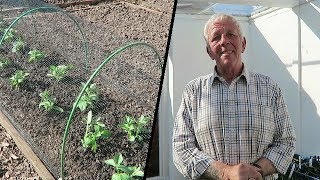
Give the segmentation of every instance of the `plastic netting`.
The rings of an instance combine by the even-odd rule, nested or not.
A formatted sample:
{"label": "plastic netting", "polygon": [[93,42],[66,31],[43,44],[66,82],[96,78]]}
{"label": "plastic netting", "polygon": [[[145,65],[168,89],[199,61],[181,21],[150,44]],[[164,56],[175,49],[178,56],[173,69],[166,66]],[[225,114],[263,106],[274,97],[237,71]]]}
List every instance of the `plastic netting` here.
{"label": "plastic netting", "polygon": [[[105,164],[105,160],[113,158],[117,153],[121,153],[125,159],[123,163],[128,166],[140,166],[143,171],[145,164],[158,94],[161,75],[161,63],[153,47],[143,43],[133,43],[128,40],[109,33],[107,29],[102,29],[69,14],[61,9],[36,1],[24,1],[12,3],[12,1],[1,1],[1,36],[2,40],[0,50],[0,96],[1,108],[20,133],[48,168],[55,178],[63,176],[68,179],[109,179],[114,172],[112,166]],[[84,148],[84,138],[86,133],[87,119],[90,110],[93,115],[93,120],[100,118],[100,123],[105,125],[104,129],[110,131],[109,138],[97,138],[97,147],[94,151],[92,146]],[[120,127],[124,124],[126,116],[131,116],[137,119],[143,115],[149,118],[140,137],[130,143],[128,134]],[[63,157],[61,155],[61,146],[68,119],[73,108],[74,111],[67,136]],[[91,135],[98,131],[96,123],[91,126]],[[82,106],[73,107],[77,99],[81,100]],[[108,62],[97,71],[97,69],[107,58]],[[90,96],[90,88],[94,95]],[[82,97],[77,96],[83,91]],[[87,89],[83,89],[86,83]],[[88,101],[87,105],[83,101]],[[93,81],[88,82],[89,78]]]}

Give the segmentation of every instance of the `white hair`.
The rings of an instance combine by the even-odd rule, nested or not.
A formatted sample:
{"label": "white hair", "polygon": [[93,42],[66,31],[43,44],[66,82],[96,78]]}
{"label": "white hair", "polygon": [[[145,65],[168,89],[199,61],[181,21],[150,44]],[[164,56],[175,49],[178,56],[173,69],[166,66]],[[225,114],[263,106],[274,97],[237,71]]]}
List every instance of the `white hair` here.
{"label": "white hair", "polygon": [[220,14],[215,14],[212,16],[210,18],[206,23],[204,27],[204,29],[203,34],[206,42],[208,45],[208,35],[209,37],[208,33],[210,32],[208,32],[210,25],[212,25],[214,22],[219,20],[220,21],[225,21],[229,20],[233,22],[236,26],[238,30],[239,35],[242,39],[243,35],[242,37],[242,31],[239,23],[233,16],[225,14],[219,13]]}

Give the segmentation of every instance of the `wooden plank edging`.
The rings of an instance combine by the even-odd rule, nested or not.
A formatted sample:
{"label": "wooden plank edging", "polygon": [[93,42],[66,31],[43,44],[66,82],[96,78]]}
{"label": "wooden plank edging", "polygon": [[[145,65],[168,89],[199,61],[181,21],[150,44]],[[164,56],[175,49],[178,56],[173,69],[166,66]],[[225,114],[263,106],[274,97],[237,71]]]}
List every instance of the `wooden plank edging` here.
{"label": "wooden plank edging", "polygon": [[12,138],[13,139],[17,146],[29,161],[33,166],[35,170],[42,179],[49,180],[53,180],[55,179],[46,167],[42,162],[36,155],[33,150],[32,150],[28,144],[22,137],[19,133],[14,127],[7,117],[5,116],[1,110],[0,111],[0,123],[4,128],[7,132]]}

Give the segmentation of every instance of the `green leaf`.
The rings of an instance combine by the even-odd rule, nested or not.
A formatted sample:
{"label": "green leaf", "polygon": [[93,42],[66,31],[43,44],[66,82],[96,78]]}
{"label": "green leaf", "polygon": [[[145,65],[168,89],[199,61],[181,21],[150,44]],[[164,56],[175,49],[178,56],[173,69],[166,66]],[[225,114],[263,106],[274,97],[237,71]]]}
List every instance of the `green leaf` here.
{"label": "green leaf", "polygon": [[105,163],[112,166],[117,167],[117,165],[114,160],[115,159],[107,159],[109,160],[105,160],[104,163]]}
{"label": "green leaf", "polygon": [[16,30],[15,30],[11,28],[11,29],[8,30],[6,35],[4,39],[4,42],[11,42],[14,38],[15,35],[16,37]]}
{"label": "green leaf", "polygon": [[129,135],[129,140],[130,142],[134,142],[136,138],[134,135]]}
{"label": "green leaf", "polygon": [[93,143],[94,145],[94,141],[96,140],[92,133],[93,132],[89,132],[89,133],[85,135],[83,140],[83,144],[86,145],[86,148],[90,147]]}
{"label": "green leaf", "polygon": [[130,170],[132,170],[132,173],[130,173],[131,175],[129,176],[133,177],[137,176],[141,177],[145,176],[144,175],[143,171],[140,170],[140,167],[138,167],[132,166],[134,167],[129,167]]}
{"label": "green leaf", "polygon": [[120,127],[123,129],[128,133],[135,129],[134,126],[135,125],[129,124],[124,124]]}
{"label": "green leaf", "polygon": [[45,54],[42,52],[38,50],[32,50],[28,52],[29,56],[28,62],[29,61],[30,63],[34,62],[37,62],[44,58],[45,58]]}
{"label": "green leaf", "polygon": [[131,173],[130,170],[127,166],[123,165],[119,165],[118,169],[125,173],[130,174]]}
{"label": "green leaf", "polygon": [[92,145],[91,149],[95,154],[97,149],[97,144],[95,139],[94,141],[92,141],[91,147]]}
{"label": "green leaf", "polygon": [[59,112],[64,112],[64,111],[61,107],[55,106],[54,105],[53,109]]}
{"label": "green leaf", "polygon": [[96,124],[94,125],[94,129],[96,133],[102,131],[103,129],[103,127]]}
{"label": "green leaf", "polygon": [[124,173],[117,173],[112,175],[112,180],[131,180],[132,178],[128,175]]}
{"label": "green leaf", "polygon": [[38,107],[41,108],[43,105],[44,107],[45,102],[41,102],[41,104],[40,102]]}
{"label": "green leaf", "polygon": [[128,124],[131,124],[136,121],[135,120],[133,117],[129,116],[128,117],[126,114],[125,119]]}
{"label": "green leaf", "polygon": [[144,140],[143,139],[142,136],[138,135],[135,137],[140,141]]}
{"label": "green leaf", "polygon": [[65,112],[64,111],[61,107],[57,106],[55,106],[55,98],[53,98],[50,96],[48,91],[46,90],[39,94],[39,95],[41,98],[41,102],[39,104],[39,108],[43,107],[46,111],[50,111],[53,110],[61,112]]}
{"label": "green leaf", "polygon": [[22,52],[23,51],[25,47],[25,43],[23,42],[21,38],[20,38],[14,42],[13,45],[12,52],[15,53]]}
{"label": "green leaf", "polygon": [[107,139],[105,138],[109,138],[111,136],[111,132],[107,130],[103,130],[102,132],[101,130],[101,137]]}
{"label": "green leaf", "polygon": [[88,113],[87,118],[87,124],[90,124],[92,121],[92,112],[91,109]]}
{"label": "green leaf", "polygon": [[17,70],[19,71],[16,71],[14,75],[10,78],[10,84],[15,88],[21,87],[19,86],[23,83],[21,82],[24,82],[26,78],[29,74],[30,73],[27,73],[21,70]]}
{"label": "green leaf", "polygon": [[83,101],[80,99],[77,105],[77,106],[80,110],[82,112],[86,109],[87,105],[87,102]]}
{"label": "green leaf", "polygon": [[114,158],[114,160],[117,165],[117,166],[121,165],[122,161],[123,163],[123,158],[121,153],[117,153]]}
{"label": "green leaf", "polygon": [[127,126],[130,131],[134,130],[135,128],[133,124],[131,124]]}
{"label": "green leaf", "polygon": [[11,60],[5,57],[0,57],[0,70],[4,69],[12,65],[13,63]]}
{"label": "green leaf", "polygon": [[88,94],[89,99],[92,101],[96,101],[98,98],[97,94]]}
{"label": "green leaf", "polygon": [[[85,91],[82,95],[77,106],[82,111],[83,111],[89,106],[93,104],[93,102],[97,100],[98,98],[97,90],[96,89],[95,90],[96,86],[95,84],[92,84],[88,87],[87,87]],[[84,82],[83,84],[82,82],[82,89],[85,85]],[[93,89],[90,87],[94,87],[94,89]]]}
{"label": "green leaf", "polygon": [[139,119],[138,123],[139,121],[139,124],[144,125],[145,125],[149,122],[149,118],[142,115]]}
{"label": "green leaf", "polygon": [[104,125],[101,121],[100,123],[101,118],[99,116],[96,120],[95,124],[98,126],[103,127],[105,127],[105,123]]}
{"label": "green leaf", "polygon": [[40,107],[43,106],[46,111],[51,111],[53,109],[54,103],[47,101],[43,102],[41,102],[40,105],[42,105],[38,107]]}
{"label": "green leaf", "polygon": [[60,65],[56,66],[52,65],[49,69],[50,73],[47,74],[48,77],[52,77],[59,81],[64,78],[67,73],[67,71],[71,68],[68,68],[72,66],[62,65]]}
{"label": "green leaf", "polygon": [[85,136],[84,139],[81,140],[83,147],[86,148],[90,147],[91,141],[91,139],[90,138]]}
{"label": "green leaf", "polygon": [[[86,125],[86,130],[84,138],[82,142],[85,144],[86,144],[86,148],[91,146],[91,150],[94,152],[96,152],[98,146],[97,142],[100,138],[100,137],[104,138],[108,138],[111,134],[108,130],[104,129],[104,124],[103,124],[99,122],[101,118],[99,116],[98,118],[94,120],[92,116],[92,111],[89,111],[87,116]],[[93,132],[92,130],[92,125],[94,130]],[[88,139],[88,138],[90,138],[90,144]]]}

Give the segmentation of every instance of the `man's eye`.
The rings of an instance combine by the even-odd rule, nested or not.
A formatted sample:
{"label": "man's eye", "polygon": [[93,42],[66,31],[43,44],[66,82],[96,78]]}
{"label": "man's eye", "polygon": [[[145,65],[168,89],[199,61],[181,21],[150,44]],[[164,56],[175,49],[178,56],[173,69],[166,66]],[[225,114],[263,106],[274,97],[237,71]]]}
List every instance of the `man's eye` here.
{"label": "man's eye", "polygon": [[212,37],[212,41],[216,41],[220,40],[221,35],[220,37],[220,35],[217,35]]}
{"label": "man's eye", "polygon": [[227,36],[230,38],[235,37],[237,36],[233,33],[228,33]]}

